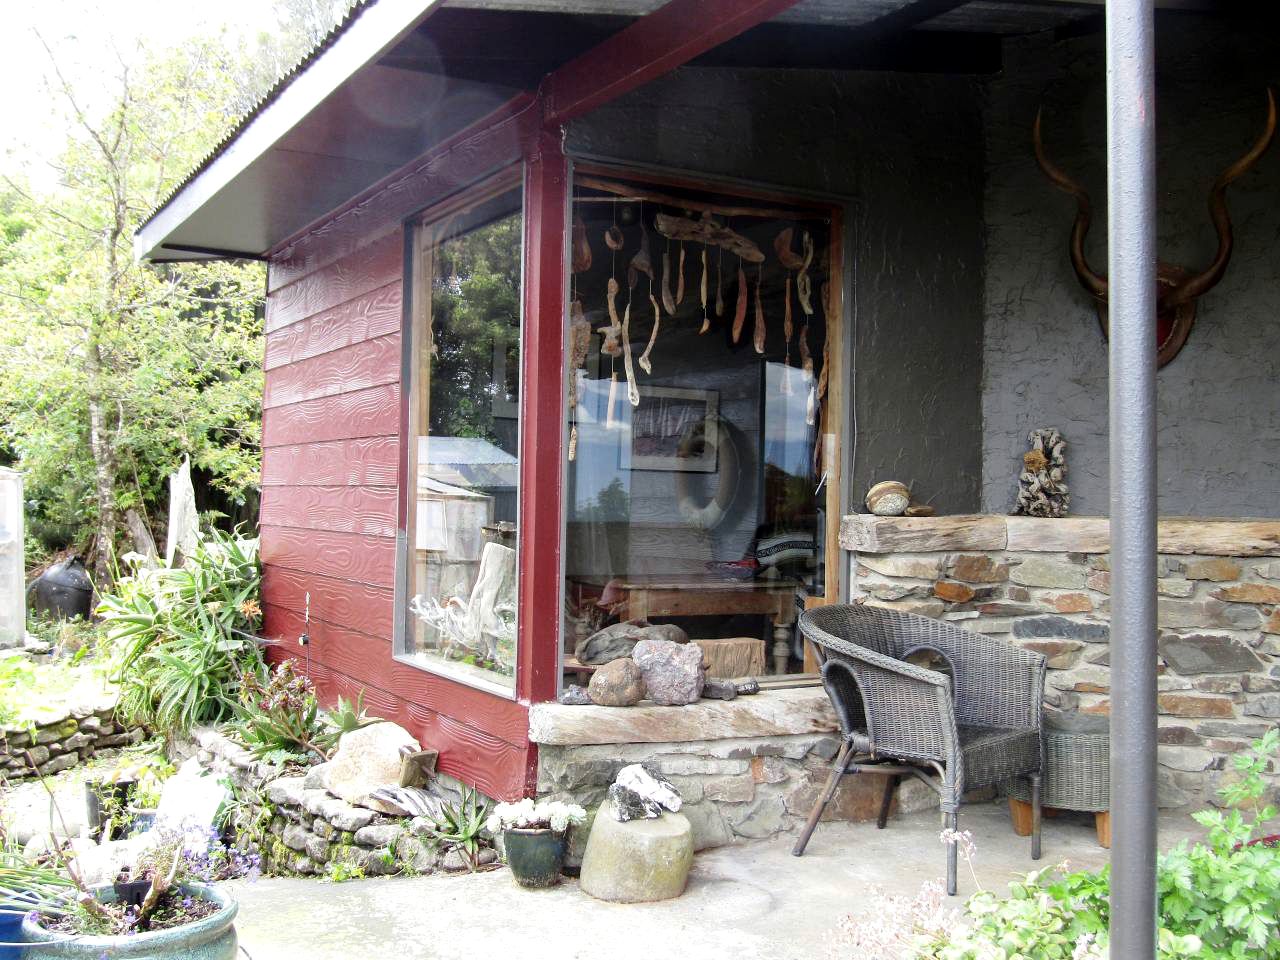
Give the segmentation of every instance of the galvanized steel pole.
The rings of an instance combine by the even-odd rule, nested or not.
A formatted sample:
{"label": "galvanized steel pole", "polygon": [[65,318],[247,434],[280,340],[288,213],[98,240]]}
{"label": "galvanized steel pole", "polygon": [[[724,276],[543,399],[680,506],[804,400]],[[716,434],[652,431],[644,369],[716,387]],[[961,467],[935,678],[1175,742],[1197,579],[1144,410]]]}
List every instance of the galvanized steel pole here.
{"label": "galvanized steel pole", "polygon": [[1111,804],[1113,831],[1111,890],[1111,957],[1127,960],[1149,960],[1155,956],[1156,760],[1156,548],[1156,329],[1154,23],[1153,0],[1108,0],[1106,7],[1108,159],[1110,480],[1112,605],[1111,702]]}

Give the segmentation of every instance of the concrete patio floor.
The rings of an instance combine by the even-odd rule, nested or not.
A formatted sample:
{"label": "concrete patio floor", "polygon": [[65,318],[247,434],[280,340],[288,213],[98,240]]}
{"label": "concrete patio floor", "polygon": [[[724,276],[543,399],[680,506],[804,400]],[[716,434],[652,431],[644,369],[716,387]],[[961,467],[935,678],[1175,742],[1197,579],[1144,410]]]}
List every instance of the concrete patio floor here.
{"label": "concrete patio floor", "polygon": [[[652,959],[656,956],[777,960],[826,957],[834,925],[842,915],[866,908],[871,887],[897,894],[914,894],[924,880],[940,877],[945,863],[936,812],[898,817],[882,832],[870,824],[821,824],[803,858],[791,857],[792,836],[720,848],[697,855],[687,892],[674,902],[626,906],[603,903],[584,895],[572,879],[548,891],[526,891],[516,887],[506,869],[476,875],[375,879],[333,884],[301,879],[269,879],[232,885],[242,901],[237,925],[241,944],[251,960],[348,960],[358,957],[416,960],[476,960],[490,957]],[[974,866],[985,889],[1001,889],[1014,874],[1033,870],[1028,841],[1013,835],[1006,806],[986,802],[963,809],[960,827],[972,830],[978,850]],[[1045,821],[1043,865],[1068,860],[1073,868],[1101,867],[1109,855],[1096,844],[1091,818],[1066,815]],[[1185,837],[1200,836],[1200,828],[1186,815],[1161,816],[1161,849]],[[962,862],[958,904],[976,888]]]}

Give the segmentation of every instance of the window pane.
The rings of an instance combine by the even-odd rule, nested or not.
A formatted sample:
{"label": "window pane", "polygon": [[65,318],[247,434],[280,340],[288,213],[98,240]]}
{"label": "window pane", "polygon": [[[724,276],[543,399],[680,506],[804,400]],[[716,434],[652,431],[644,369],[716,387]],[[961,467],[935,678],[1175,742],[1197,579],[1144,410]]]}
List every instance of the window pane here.
{"label": "window pane", "polygon": [[407,654],[427,668],[473,682],[513,689],[516,658],[516,537],[518,473],[522,214],[519,190],[511,190],[421,229],[412,366],[410,477],[416,478],[410,508]]}
{"label": "window pane", "polygon": [[594,667],[626,651],[646,622],[702,644],[713,675],[720,677],[798,672],[805,666],[796,627],[797,610],[808,598],[826,595],[823,533],[826,527],[821,435],[829,374],[825,371],[831,248],[830,223],[816,210],[797,210],[793,216],[710,191],[665,186],[657,197],[640,184],[617,184],[614,191],[580,186],[575,193],[576,241],[594,248],[573,277],[569,340],[573,349],[565,546],[566,601],[571,622],[564,643],[571,679],[586,678]]}

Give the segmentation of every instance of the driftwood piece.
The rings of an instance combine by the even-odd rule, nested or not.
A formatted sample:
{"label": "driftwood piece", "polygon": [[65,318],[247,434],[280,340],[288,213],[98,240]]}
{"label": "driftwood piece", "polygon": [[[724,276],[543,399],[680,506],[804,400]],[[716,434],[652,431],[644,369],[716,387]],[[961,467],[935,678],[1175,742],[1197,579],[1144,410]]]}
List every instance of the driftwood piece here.
{"label": "driftwood piece", "polygon": [[610,325],[599,327],[598,331],[605,337],[601,347],[601,352],[609,356],[616,357],[622,353],[622,348],[620,342],[622,327],[616,311],[616,298],[620,290],[618,282],[610,277],[607,288],[607,309],[610,320]]}
{"label": "driftwood piece", "polygon": [[826,326],[827,334],[824,338],[822,364],[818,378],[816,395],[819,402],[824,399],[828,383],[830,331],[829,298],[829,284],[823,283],[821,290],[820,302],[822,306],[824,322]]}
{"label": "driftwood piece", "polygon": [[622,325],[622,339],[625,375],[627,380],[628,400],[633,407],[639,407],[640,397],[633,367],[632,354],[629,331],[630,302],[629,301],[624,310]]}
{"label": "driftwood piece", "polygon": [[801,308],[806,316],[812,316],[814,312],[811,300],[811,280],[808,271],[814,257],[814,247],[812,237],[808,231],[802,231],[802,237],[803,259],[797,279],[797,293]]}
{"label": "driftwood piece", "polygon": [[625,241],[624,235],[620,228],[615,224],[608,228],[605,232],[604,237],[606,246],[611,250],[615,252],[619,251],[623,248]]}
{"label": "driftwood piece", "polygon": [[708,271],[707,250],[704,244],[701,253],[701,266],[700,299],[703,316],[702,325],[698,334],[704,334],[710,329],[710,322],[707,315],[708,299]]}
{"label": "driftwood piece", "polygon": [[765,674],[765,643],[760,637],[735,637],[731,638],[699,639],[692,640],[702,649],[708,678],[729,679],[759,676]]}
{"label": "driftwood piece", "polygon": [[720,246],[750,263],[763,263],[764,254],[755,243],[731,229],[708,218],[697,220],[658,213],[655,218],[655,228],[663,237]]}
{"label": "driftwood piece", "polygon": [[761,276],[758,269],[755,289],[753,344],[758,355],[765,352],[766,327],[761,298]]}
{"label": "driftwood piece", "polygon": [[740,262],[737,273],[738,298],[735,308],[735,314],[732,329],[732,343],[739,343],[745,322],[747,307],[747,297],[748,293],[745,273]]}
{"label": "driftwood piece", "polygon": [[653,307],[654,315],[652,330],[645,350],[639,359],[639,364],[646,374],[652,374],[652,367],[650,357],[658,335],[661,314],[657,300],[650,292],[649,298]]}
{"label": "driftwood piece", "polygon": [[800,269],[804,263],[803,258],[791,249],[794,230],[789,227],[779,233],[774,241],[774,248],[780,262],[788,271]]}
{"label": "driftwood piece", "polygon": [[677,283],[675,295],[675,302],[677,306],[683,301],[685,293],[685,249],[682,241],[679,250],[677,273]]}
{"label": "driftwood piece", "polygon": [[715,310],[716,318],[723,318],[725,311],[725,306],[723,296],[723,273],[722,269],[723,261],[723,250],[720,250],[718,257]]}
{"label": "driftwood piece", "polygon": [[675,315],[676,306],[671,289],[670,275],[671,271],[671,257],[669,251],[664,251],[663,258],[661,289],[662,303],[669,315]]}
{"label": "driftwood piece", "polygon": [[589,270],[592,264],[592,251],[588,240],[586,226],[580,215],[574,215],[572,227],[572,272],[581,273]]}

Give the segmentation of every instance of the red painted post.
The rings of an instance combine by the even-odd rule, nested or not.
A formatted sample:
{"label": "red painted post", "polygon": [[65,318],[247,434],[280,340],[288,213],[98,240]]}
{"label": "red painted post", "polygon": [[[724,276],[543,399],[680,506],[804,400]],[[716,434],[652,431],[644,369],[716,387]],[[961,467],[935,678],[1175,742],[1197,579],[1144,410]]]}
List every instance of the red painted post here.
{"label": "red painted post", "polygon": [[525,200],[524,346],[522,356],[519,527],[519,645],[517,671],[517,697],[530,704],[555,698],[558,692],[559,648],[562,617],[561,592],[565,423],[565,332],[568,241],[568,167],[558,130],[540,132],[526,161]]}

